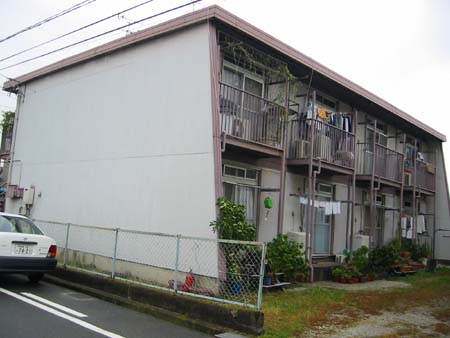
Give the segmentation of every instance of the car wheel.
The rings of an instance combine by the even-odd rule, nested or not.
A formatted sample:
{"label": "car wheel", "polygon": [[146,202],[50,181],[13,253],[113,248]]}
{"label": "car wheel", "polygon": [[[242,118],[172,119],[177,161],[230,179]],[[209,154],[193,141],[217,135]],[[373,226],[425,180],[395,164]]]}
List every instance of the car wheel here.
{"label": "car wheel", "polygon": [[44,275],[44,273],[30,273],[29,275],[28,273],[28,278],[31,283],[37,283],[41,280]]}

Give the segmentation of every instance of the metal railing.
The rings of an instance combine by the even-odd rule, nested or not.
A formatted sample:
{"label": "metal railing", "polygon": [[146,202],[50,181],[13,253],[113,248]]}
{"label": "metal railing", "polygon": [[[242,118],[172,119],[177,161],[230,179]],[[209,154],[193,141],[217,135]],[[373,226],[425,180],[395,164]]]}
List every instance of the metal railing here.
{"label": "metal railing", "polygon": [[284,118],[286,109],[282,106],[270,101],[220,82],[220,113],[221,131],[229,135],[249,141],[260,143],[281,149],[283,140],[284,128]]}
{"label": "metal railing", "polygon": [[289,122],[288,127],[288,151],[287,153],[288,159],[306,159],[310,157],[311,142],[314,138],[313,147],[313,158],[319,158],[323,161],[345,167],[354,168],[355,151],[354,146],[354,134],[343,130],[334,126],[318,120],[308,119],[297,119]]}
{"label": "metal railing", "polygon": [[[435,172],[435,165],[431,163],[428,163],[418,160],[416,162],[416,177],[415,181],[417,186],[431,191],[435,191],[435,179],[436,181]],[[414,174],[413,176],[413,183],[414,181]]]}
{"label": "metal railing", "polygon": [[357,175],[372,175],[372,169],[374,169],[375,176],[401,183],[403,171],[403,154],[397,152],[379,144],[375,144],[375,149],[372,143],[357,143],[357,157],[356,171]]}
{"label": "metal railing", "polygon": [[177,235],[80,225],[35,219],[35,223],[49,236],[56,240],[58,248],[58,262],[64,266],[68,266],[118,279],[122,279],[152,287],[166,290],[185,295],[226,303],[261,309],[262,301],[262,288],[266,247],[264,243],[202,238]]}

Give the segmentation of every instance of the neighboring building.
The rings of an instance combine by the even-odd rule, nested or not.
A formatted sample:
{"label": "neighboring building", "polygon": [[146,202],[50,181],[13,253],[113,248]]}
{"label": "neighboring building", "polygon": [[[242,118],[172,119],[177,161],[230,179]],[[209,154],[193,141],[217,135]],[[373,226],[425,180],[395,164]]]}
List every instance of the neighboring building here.
{"label": "neighboring building", "polygon": [[14,114],[11,112],[3,112],[3,118],[6,117],[7,121],[2,121],[3,123],[1,138],[0,153],[0,212],[5,211],[6,195],[8,180],[8,175],[10,156],[11,145],[12,141],[13,129],[13,124]]}
{"label": "neighboring building", "polygon": [[[293,238],[310,243],[308,253],[316,262],[321,257],[331,257],[366,243],[373,247],[402,235],[431,242],[433,229],[450,229],[449,198],[442,148],[446,137],[378,97],[219,7],[213,6],[161,24],[63,60],[5,83],[3,89],[19,95],[12,158],[10,186],[35,189],[35,197],[26,203],[20,198],[8,200],[7,211],[16,213],[20,209],[39,219],[213,237],[208,223],[216,217],[215,200],[223,195],[245,205],[249,222],[256,224],[260,241],[270,241],[278,233],[288,233]],[[436,242],[436,258],[450,259],[450,243],[440,230]],[[273,209],[265,209],[264,201],[268,196],[273,202]],[[414,230],[402,229],[401,224],[411,224]]]}

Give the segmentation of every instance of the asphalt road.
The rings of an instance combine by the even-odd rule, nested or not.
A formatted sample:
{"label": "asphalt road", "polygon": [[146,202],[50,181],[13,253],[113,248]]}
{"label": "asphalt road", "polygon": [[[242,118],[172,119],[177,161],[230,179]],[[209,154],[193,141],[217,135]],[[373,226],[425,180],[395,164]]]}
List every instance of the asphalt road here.
{"label": "asphalt road", "polygon": [[62,338],[106,337],[165,338],[171,337],[194,338],[211,337],[205,334],[128,309],[97,299],[87,295],[44,282],[37,284],[30,284],[25,276],[15,275],[0,275],[0,338]]}

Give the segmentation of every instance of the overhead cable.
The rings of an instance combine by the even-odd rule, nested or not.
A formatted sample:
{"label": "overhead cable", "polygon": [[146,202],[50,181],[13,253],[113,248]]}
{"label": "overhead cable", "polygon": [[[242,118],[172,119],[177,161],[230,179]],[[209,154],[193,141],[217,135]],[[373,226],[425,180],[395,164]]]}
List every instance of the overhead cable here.
{"label": "overhead cable", "polygon": [[53,50],[39,55],[16,63],[10,65],[2,68],[0,70],[4,70],[44,57],[53,54],[71,47],[79,45],[97,38],[111,33],[120,30],[137,24],[145,21],[174,11],[191,5],[203,1],[201,0],[193,0],[178,6],[169,9],[150,16],[122,26],[104,32],[90,37],[76,42]]}
{"label": "overhead cable", "polygon": [[0,39],[0,43],[1,43],[12,38],[25,32],[40,26],[55,19],[67,14],[78,9],[83,7],[96,1],[97,0],[83,0],[83,1],[72,6],[62,11],[47,18],[29,26],[18,31],[2,39]]}
{"label": "overhead cable", "polygon": [[127,12],[137,8],[154,1],[155,0],[148,0],[134,6],[108,16],[83,26],[64,34],[51,39],[28,48],[0,59],[0,62],[7,60],[19,55],[50,43],[78,32],[93,26],[110,19],[119,15]]}

